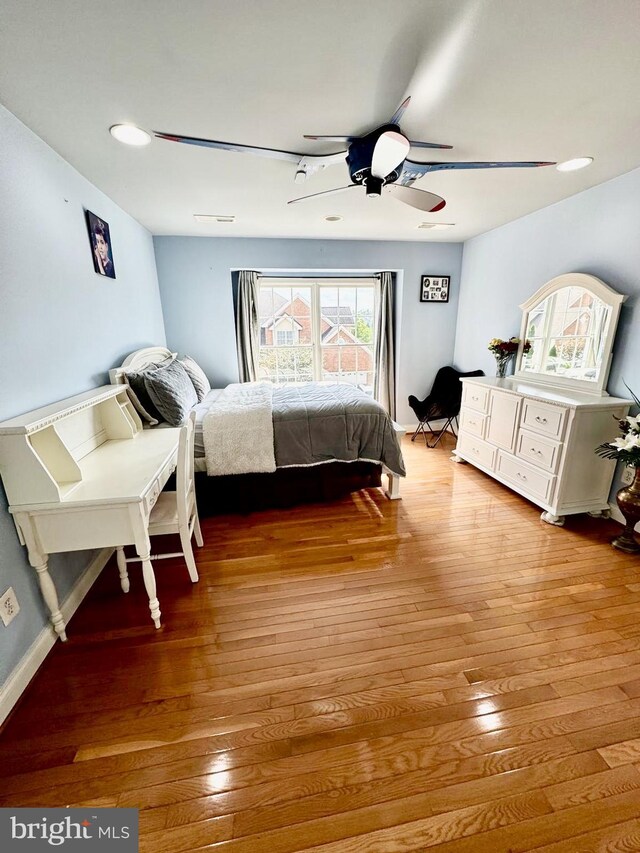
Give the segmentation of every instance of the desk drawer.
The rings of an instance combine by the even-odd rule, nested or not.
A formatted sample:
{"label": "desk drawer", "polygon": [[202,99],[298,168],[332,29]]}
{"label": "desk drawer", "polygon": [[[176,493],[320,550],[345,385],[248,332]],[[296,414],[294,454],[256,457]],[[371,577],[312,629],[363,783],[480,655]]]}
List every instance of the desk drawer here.
{"label": "desk drawer", "polygon": [[498,452],[496,472],[511,482],[533,498],[546,502],[550,500],[553,488],[555,477],[531,466],[508,454]]}
{"label": "desk drawer", "polygon": [[494,447],[480,439],[468,434],[461,434],[458,440],[456,449],[460,450],[471,462],[475,462],[487,469],[493,470],[496,451]]}
{"label": "desk drawer", "polygon": [[488,410],[489,392],[489,388],[479,385],[471,383],[464,383],[463,388],[463,393],[462,404],[466,407],[485,414]]}
{"label": "desk drawer", "polygon": [[523,409],[521,425],[536,432],[555,438],[561,439],[564,431],[567,409],[561,406],[549,405],[538,401],[525,398],[523,402]]}
{"label": "desk drawer", "polygon": [[147,515],[151,512],[165,484],[176,467],[176,459],[175,457],[167,463],[149,489],[144,497],[144,508]]}
{"label": "desk drawer", "polygon": [[546,470],[551,473],[556,473],[562,449],[562,445],[550,439],[526,430],[521,429],[519,433],[516,448],[516,455],[526,461]]}

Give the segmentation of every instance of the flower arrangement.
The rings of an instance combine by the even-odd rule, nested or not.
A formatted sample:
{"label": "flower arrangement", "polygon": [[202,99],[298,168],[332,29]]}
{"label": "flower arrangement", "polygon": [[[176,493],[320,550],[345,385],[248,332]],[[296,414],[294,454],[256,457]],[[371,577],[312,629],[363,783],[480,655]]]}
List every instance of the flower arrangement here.
{"label": "flower arrangement", "polygon": [[[507,355],[511,356],[516,353],[521,342],[519,338],[515,337],[511,337],[509,340],[503,340],[498,338],[494,338],[489,342],[488,349],[497,357],[501,357]],[[523,352],[526,353],[530,352],[531,348],[531,343],[526,341],[523,348]]]}
{"label": "flower arrangement", "polygon": [[[514,336],[507,340],[496,338],[491,339],[488,345],[488,349],[495,356],[497,364],[497,377],[505,377],[508,363],[514,357],[517,352],[521,342],[519,338]],[[525,341],[522,351],[526,354],[531,351],[531,342]]]}
{"label": "flower arrangement", "polygon": [[[619,461],[630,467],[640,468],[640,416],[629,416],[618,422],[622,434],[612,442],[604,443],[596,448],[596,453],[602,457]],[[640,400],[627,386],[637,406],[640,407]]]}

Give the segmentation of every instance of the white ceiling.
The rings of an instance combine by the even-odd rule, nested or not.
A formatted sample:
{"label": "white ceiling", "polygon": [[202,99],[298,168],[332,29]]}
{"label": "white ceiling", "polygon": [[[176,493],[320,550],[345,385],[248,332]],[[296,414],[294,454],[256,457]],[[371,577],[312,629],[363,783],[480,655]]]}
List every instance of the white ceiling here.
{"label": "white ceiling", "polygon": [[[640,1],[632,0],[288,0],[93,0],[3,0],[0,36],[0,90],[4,104],[76,168],[154,234],[315,237],[410,240],[463,240],[640,166]],[[287,208],[287,199],[349,183],[345,164],[331,167],[302,185],[293,185],[294,164],[155,140],[143,150],[122,146],[107,133],[113,123],[130,122],[147,129],[313,153],[335,152],[337,146],[303,141],[302,134],[362,134],[386,122],[407,93],[413,97],[401,127],[412,138],[453,144],[453,151],[414,151],[414,159],[509,160],[536,159],[560,161],[585,154],[596,158],[585,171],[562,174],[553,169],[442,173],[424,177],[414,185],[446,197],[447,207],[439,214],[425,214],[389,198],[369,201],[360,190]],[[236,224],[197,224],[193,213],[236,214]],[[456,227],[443,231],[416,230],[421,221],[454,222]],[[344,216],[342,223],[323,221],[330,213]]]}

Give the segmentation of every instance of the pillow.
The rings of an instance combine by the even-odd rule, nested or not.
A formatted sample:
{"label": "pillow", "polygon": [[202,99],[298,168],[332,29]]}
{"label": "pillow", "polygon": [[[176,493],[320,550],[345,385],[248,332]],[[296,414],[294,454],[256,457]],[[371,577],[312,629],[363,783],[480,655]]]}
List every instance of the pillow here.
{"label": "pillow", "polygon": [[185,356],[178,361],[183,365],[192,382],[197,394],[198,402],[202,402],[204,398],[211,390],[210,382],[202,369],[190,356]]}
{"label": "pillow", "polygon": [[180,426],[186,419],[190,411],[199,401],[193,384],[185,368],[177,361],[173,361],[168,364],[143,373],[145,388],[155,407],[165,421],[173,426]]}
{"label": "pillow", "polygon": [[158,367],[154,365],[153,367],[149,367],[142,371],[127,373],[126,376],[129,396],[140,417],[152,426],[157,425],[161,419],[161,416],[155,407],[152,400],[147,391],[144,382],[144,376],[147,371],[151,369],[155,370]]}

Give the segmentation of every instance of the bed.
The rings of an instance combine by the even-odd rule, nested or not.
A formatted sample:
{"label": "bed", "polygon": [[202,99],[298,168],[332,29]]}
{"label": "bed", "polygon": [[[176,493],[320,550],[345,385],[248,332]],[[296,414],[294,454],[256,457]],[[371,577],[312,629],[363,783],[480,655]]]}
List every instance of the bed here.
{"label": "bed", "polygon": [[[289,506],[304,502],[332,500],[348,492],[381,486],[383,473],[388,478],[384,494],[391,500],[400,499],[399,482],[405,473],[399,441],[405,430],[392,422],[381,406],[362,392],[349,386],[312,383],[302,386],[269,386],[266,390],[272,398],[269,420],[271,430],[254,428],[249,413],[237,405],[226,410],[224,402],[232,392],[240,395],[259,391],[268,383],[249,383],[210,391],[194,408],[196,414],[195,465],[199,503],[206,513]],[[274,462],[272,473],[262,473],[265,469],[257,465],[229,475],[212,467],[207,451],[218,447],[221,438],[240,443],[235,457],[246,455],[248,437],[253,444],[255,436],[268,442],[271,434]],[[120,366],[109,371],[111,384],[127,384],[127,374],[153,366],[170,364],[176,355],[164,347],[149,347],[132,352]],[[238,429],[239,423],[246,424],[246,429]]]}

